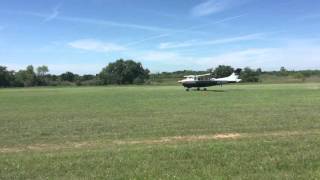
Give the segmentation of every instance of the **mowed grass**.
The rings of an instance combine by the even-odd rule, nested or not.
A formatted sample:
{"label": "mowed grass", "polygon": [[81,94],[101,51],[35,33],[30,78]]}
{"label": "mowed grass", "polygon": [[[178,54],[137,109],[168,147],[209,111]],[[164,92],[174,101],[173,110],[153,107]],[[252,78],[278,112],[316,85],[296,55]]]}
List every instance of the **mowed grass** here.
{"label": "mowed grass", "polygon": [[[268,85],[235,85],[220,87],[211,87],[207,92],[185,92],[183,88],[178,86],[138,86],[116,87],[48,88],[13,89],[0,89],[0,179],[73,179],[85,178],[132,179],[227,179],[231,178],[268,179],[272,178],[285,179],[320,179],[320,84],[270,84]],[[239,138],[207,139],[200,137],[219,134],[240,134]],[[173,138],[169,141],[162,140],[166,138]]]}

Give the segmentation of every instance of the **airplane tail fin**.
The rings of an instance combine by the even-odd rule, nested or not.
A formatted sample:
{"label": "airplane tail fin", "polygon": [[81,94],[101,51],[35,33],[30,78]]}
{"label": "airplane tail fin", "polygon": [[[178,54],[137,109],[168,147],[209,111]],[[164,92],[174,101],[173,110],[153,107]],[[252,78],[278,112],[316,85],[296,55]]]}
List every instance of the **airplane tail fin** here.
{"label": "airplane tail fin", "polygon": [[230,79],[234,79],[235,82],[239,82],[242,80],[240,79],[239,78],[240,74],[242,70],[242,69],[239,68],[235,70],[228,78]]}
{"label": "airplane tail fin", "polygon": [[242,70],[242,69],[239,68],[234,71],[234,72],[236,75],[240,75],[240,74]]}
{"label": "airplane tail fin", "polygon": [[241,70],[242,69],[236,69],[230,76],[222,78],[212,78],[211,80],[222,83],[233,83],[237,82],[236,83],[241,81],[241,79],[239,79],[240,74]]}

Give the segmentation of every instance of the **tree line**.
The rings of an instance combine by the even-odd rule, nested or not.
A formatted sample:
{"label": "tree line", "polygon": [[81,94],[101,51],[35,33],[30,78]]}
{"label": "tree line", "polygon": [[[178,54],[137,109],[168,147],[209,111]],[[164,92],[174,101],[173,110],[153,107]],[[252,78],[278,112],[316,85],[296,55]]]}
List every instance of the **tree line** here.
{"label": "tree line", "polygon": [[83,85],[87,86],[94,85],[101,85],[116,84],[120,85],[125,84],[143,84],[149,79],[149,75],[150,71],[144,68],[141,63],[130,60],[126,60],[120,59],[112,63],[109,63],[106,67],[102,69],[100,73],[95,75],[87,74],[83,75],[79,75],[68,71],[59,75],[49,74],[49,68],[45,65],[34,68],[32,65],[27,66],[26,69],[20,70],[16,72],[8,70],[5,66],[0,66],[0,87],[21,87],[44,86],[61,86],[76,85],[80,86]]}
{"label": "tree line", "polygon": [[[44,65],[35,68],[31,65],[27,66],[26,69],[20,70],[16,72],[8,70],[5,66],[0,66],[0,87],[20,87],[43,86],[66,86],[70,85],[85,86],[107,85],[114,84],[120,85],[131,84],[141,84],[164,83],[170,79],[174,80],[182,78],[186,75],[211,73],[213,77],[217,78],[229,76],[234,70],[233,66],[221,65],[213,69],[208,69],[204,71],[195,71],[187,70],[171,72],[164,72],[151,74],[149,70],[143,67],[141,63],[130,60],[119,59],[117,61],[110,63],[99,72],[101,73],[94,75],[88,74],[80,75],[70,72],[66,72],[59,75],[50,74],[48,67]],[[261,80],[261,76],[266,75],[272,76],[291,77],[303,80],[311,76],[320,76],[320,70],[312,70],[290,71],[283,67],[281,67],[279,71],[264,71],[260,68],[254,69],[247,67],[241,71],[240,78],[245,82],[258,82]]]}
{"label": "tree line", "polygon": [[[234,72],[235,68],[225,65],[219,65],[218,67],[210,69],[208,69],[205,71],[189,71],[189,70],[170,72],[165,72],[153,74],[152,73],[151,78],[152,80],[160,82],[165,79],[178,79],[184,77],[182,76],[191,75],[197,75],[211,73],[211,76],[215,78],[219,78],[226,77],[230,75]],[[261,75],[262,71],[259,67],[259,69],[254,69],[247,67],[242,70],[240,77],[243,81],[244,82],[258,82],[259,80],[259,76]]]}
{"label": "tree line", "polygon": [[[298,71],[288,70],[284,67],[282,67],[277,71],[264,71],[260,68],[255,69],[248,67],[244,67],[240,75],[240,79],[242,79],[242,82],[261,82],[263,78],[261,77],[265,76],[269,76],[277,78],[291,78],[303,81],[307,78],[314,76],[316,76],[320,78],[320,70],[302,70]],[[192,71],[188,70],[171,72],[166,72],[151,74],[149,78],[156,82],[161,83],[165,81],[168,81],[168,79],[178,79],[184,77],[182,76],[190,75],[194,75],[205,74],[209,72],[211,73],[213,77],[217,78],[226,77],[230,75],[236,69],[231,66],[225,65],[220,65],[217,67],[212,69],[208,69],[205,71]]]}

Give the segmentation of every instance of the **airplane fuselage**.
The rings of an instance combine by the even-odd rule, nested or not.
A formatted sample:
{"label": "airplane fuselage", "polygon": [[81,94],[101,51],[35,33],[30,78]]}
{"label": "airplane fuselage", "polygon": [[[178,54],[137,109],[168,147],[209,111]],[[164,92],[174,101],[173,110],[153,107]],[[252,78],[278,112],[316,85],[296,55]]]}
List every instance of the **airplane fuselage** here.
{"label": "airplane fuselage", "polygon": [[237,69],[236,71],[229,76],[221,78],[210,78],[211,74],[195,75],[183,76],[186,78],[179,81],[178,82],[182,84],[182,85],[188,89],[185,90],[189,90],[189,88],[197,88],[197,90],[200,90],[200,88],[204,88],[205,91],[207,87],[226,84],[231,83],[237,83],[241,81],[242,80],[238,78],[241,71],[241,69]]}
{"label": "airplane fuselage", "polygon": [[215,81],[207,80],[200,80],[196,81],[188,81],[182,82],[182,85],[187,88],[200,87],[208,87],[212,86],[221,85],[221,83]]}

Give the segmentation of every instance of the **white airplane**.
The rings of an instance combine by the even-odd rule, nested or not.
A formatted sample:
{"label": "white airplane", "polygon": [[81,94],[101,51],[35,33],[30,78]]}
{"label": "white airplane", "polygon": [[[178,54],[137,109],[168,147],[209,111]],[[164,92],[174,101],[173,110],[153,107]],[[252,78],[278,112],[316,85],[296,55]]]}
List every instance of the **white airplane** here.
{"label": "white airplane", "polygon": [[237,83],[241,81],[241,79],[239,79],[239,74],[240,76],[241,69],[236,69],[230,76],[222,78],[211,78],[212,74],[212,73],[205,74],[199,75],[192,75],[184,76],[185,79],[178,81],[180,83],[185,87],[186,87],[186,91],[189,91],[189,89],[195,87],[199,91],[202,86],[206,92],[207,88],[205,87],[208,87],[213,86],[226,84],[229,83]]}

